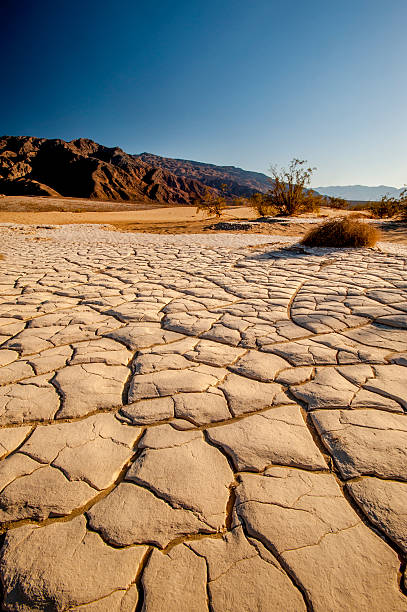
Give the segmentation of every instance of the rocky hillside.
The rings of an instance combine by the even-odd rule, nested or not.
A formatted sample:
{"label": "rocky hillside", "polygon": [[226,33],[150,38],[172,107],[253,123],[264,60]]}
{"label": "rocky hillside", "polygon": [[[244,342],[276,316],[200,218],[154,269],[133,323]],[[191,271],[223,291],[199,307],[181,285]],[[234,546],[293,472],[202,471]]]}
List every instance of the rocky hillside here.
{"label": "rocky hillside", "polygon": [[244,170],[240,168],[232,166],[219,166],[211,164],[187,160],[162,157],[148,153],[142,153],[133,157],[155,167],[160,167],[180,177],[187,177],[191,179],[195,179],[211,187],[218,188],[223,184],[227,184],[227,194],[231,196],[248,196],[256,192],[266,192],[270,187],[270,180],[265,174]]}
{"label": "rocky hillside", "polygon": [[30,137],[19,137],[5,136],[0,138],[0,193],[8,195],[45,195],[88,198],[102,200],[146,200],[182,204],[191,204],[196,197],[202,195],[205,189],[204,185],[193,177],[177,175],[157,164],[153,165],[144,161],[139,157],[127,154],[120,148],[108,148],[87,139],[79,139],[68,142],[58,139],[53,140]]}
{"label": "rocky hillside", "polygon": [[198,197],[203,195],[206,185],[216,190],[226,184],[226,194],[231,197],[248,196],[256,192],[266,192],[270,186],[268,177],[261,173],[246,171],[233,166],[222,166],[185,160],[167,158],[147,153],[136,155],[128,154],[118,147],[111,148],[103,146],[91,140],[82,138],[68,142],[58,139],[53,140],[31,137],[2,136],[0,140],[0,193],[8,195],[46,195],[120,201],[147,200],[180,204],[191,204]]}

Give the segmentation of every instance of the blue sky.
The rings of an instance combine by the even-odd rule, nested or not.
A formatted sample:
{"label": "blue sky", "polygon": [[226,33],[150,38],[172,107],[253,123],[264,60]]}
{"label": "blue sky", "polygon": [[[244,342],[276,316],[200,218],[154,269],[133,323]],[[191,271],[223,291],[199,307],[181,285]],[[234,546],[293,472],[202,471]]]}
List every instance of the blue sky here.
{"label": "blue sky", "polygon": [[407,182],[407,36],[407,0],[344,0],[337,2],[314,0],[225,0],[141,2],[137,0],[52,0],[2,0],[2,94],[0,98],[0,134],[28,135],[69,140],[84,136],[108,146],[119,146],[131,154],[143,151],[266,172],[271,163],[286,165],[293,156],[307,159],[318,168],[313,185],[364,183],[400,186]]}

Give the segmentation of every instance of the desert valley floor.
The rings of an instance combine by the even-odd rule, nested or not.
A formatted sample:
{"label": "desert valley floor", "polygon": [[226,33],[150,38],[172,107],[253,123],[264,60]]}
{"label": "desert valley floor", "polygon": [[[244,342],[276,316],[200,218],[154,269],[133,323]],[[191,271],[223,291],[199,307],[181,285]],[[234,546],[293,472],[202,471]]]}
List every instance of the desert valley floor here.
{"label": "desert valley floor", "polygon": [[157,235],[113,232],[96,226],[4,226],[0,227],[1,248],[0,347],[0,492],[2,609],[10,611],[155,612],[302,612],[406,612],[407,600],[404,576],[407,546],[407,250],[312,250],[293,245],[293,239],[257,235]]}

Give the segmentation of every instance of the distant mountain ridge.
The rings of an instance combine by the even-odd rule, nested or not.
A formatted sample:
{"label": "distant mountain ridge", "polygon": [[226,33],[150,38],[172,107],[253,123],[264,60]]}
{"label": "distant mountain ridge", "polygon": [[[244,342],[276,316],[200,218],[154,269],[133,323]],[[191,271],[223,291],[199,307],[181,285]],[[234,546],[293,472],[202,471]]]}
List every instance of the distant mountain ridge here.
{"label": "distant mountain ridge", "polygon": [[0,193],[7,195],[42,195],[87,198],[101,200],[126,201],[149,200],[173,204],[191,204],[204,195],[206,187],[216,190],[226,183],[226,195],[230,197],[248,196],[258,191],[267,191],[270,186],[268,177],[261,173],[248,171],[232,166],[220,166],[187,160],[166,158],[147,153],[129,154],[118,147],[106,147],[86,138],[69,141],[23,136],[2,136],[0,140]]}
{"label": "distant mountain ridge", "polygon": [[152,166],[158,166],[180,177],[186,177],[197,180],[205,185],[219,189],[223,183],[227,185],[227,194],[234,196],[249,196],[256,192],[265,192],[270,189],[270,179],[267,175],[257,172],[244,170],[238,167],[232,166],[220,166],[203,162],[181,159],[169,158],[156,155],[149,153],[143,153],[132,156]]}
{"label": "distant mountain ridge", "polygon": [[[207,187],[217,191],[225,184],[226,194],[230,198],[247,197],[256,192],[267,192],[271,185],[271,178],[260,172],[249,171],[233,166],[223,166],[197,161],[164,157],[150,153],[130,154],[117,147],[107,147],[85,138],[69,141],[23,136],[0,136],[0,194],[11,195],[42,195],[87,198],[110,201],[152,201],[173,204],[191,205],[204,195]],[[379,200],[383,195],[400,196],[401,189],[383,185],[374,187],[361,185],[314,187],[313,190],[321,194],[356,201]]]}
{"label": "distant mountain ridge", "polygon": [[403,188],[399,189],[394,187],[382,185],[376,186],[352,185],[346,186],[338,186],[316,187],[313,189],[323,195],[342,198],[355,201],[371,201],[380,200],[385,195],[398,198]]}

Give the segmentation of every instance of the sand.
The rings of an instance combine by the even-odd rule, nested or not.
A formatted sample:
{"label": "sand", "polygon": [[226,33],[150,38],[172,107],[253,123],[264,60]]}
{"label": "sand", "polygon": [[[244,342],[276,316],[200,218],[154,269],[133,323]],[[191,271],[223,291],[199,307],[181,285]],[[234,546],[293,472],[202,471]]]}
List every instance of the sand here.
{"label": "sand", "polygon": [[[110,229],[125,232],[172,234],[193,234],[217,232],[213,227],[220,219],[208,218],[206,214],[201,212],[197,213],[194,206],[173,206],[142,202],[123,203],[76,199],[77,198],[61,198],[2,196],[0,200],[0,223],[11,223],[37,225],[42,224],[58,225],[73,224],[98,224],[109,225]],[[302,236],[309,228],[311,219],[309,214],[288,221],[277,219],[270,223],[258,223],[249,230],[235,230],[239,232],[281,236]],[[385,221],[376,223],[382,232],[382,239],[387,242],[407,244],[407,224]],[[254,221],[258,215],[250,207],[230,207],[224,211],[220,220],[225,221]],[[326,218],[339,215],[337,210],[322,208],[318,217],[321,222]],[[352,214],[352,211],[341,211],[341,214]]]}

